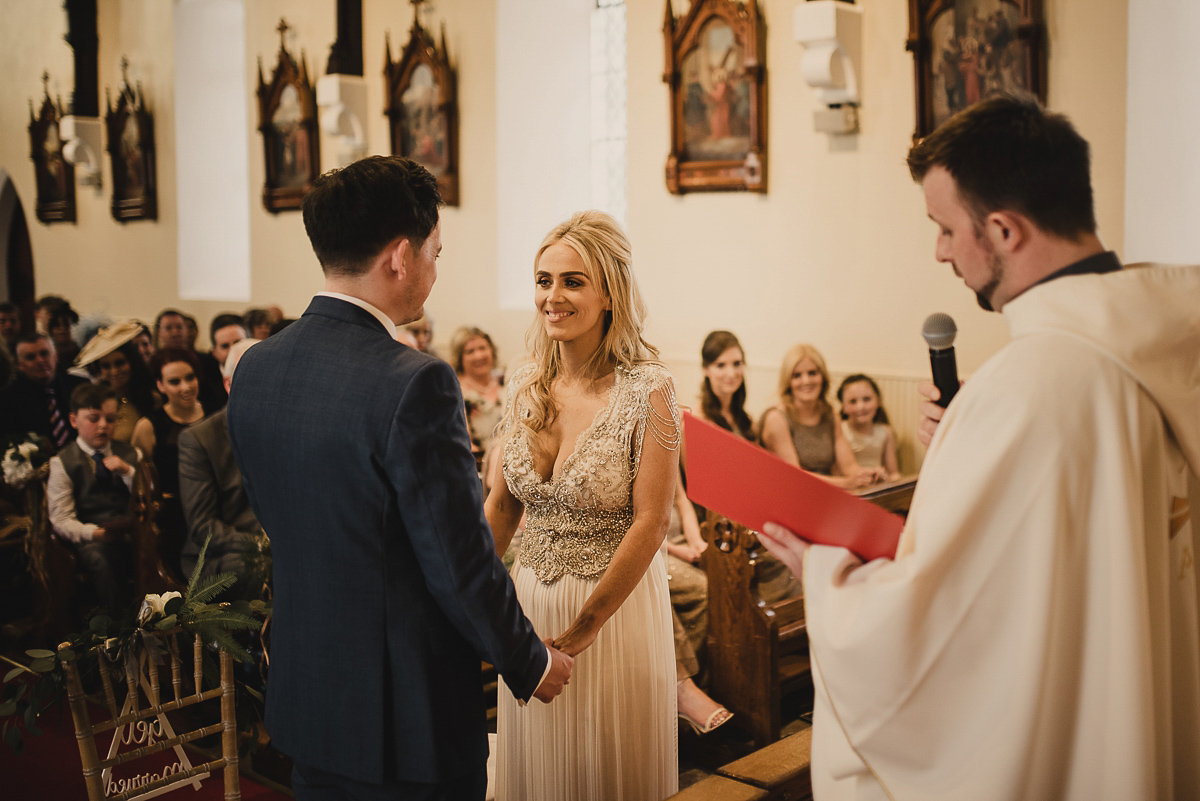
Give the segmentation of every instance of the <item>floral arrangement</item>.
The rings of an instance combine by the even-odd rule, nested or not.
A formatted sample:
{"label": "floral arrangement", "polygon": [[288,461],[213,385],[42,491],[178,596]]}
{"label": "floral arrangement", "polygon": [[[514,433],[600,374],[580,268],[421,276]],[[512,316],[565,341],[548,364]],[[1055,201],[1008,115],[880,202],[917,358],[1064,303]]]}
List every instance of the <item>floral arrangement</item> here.
{"label": "floral arrangement", "polygon": [[[239,630],[258,631],[271,616],[270,604],[263,600],[211,603],[215,598],[237,581],[236,573],[226,573],[200,578],[208,542],[199,554],[191,580],[183,593],[147,594],[135,616],[117,620],[102,612],[92,615],[83,632],[71,636],[56,652],[44,649],[32,649],[25,652],[32,660],[28,667],[18,664],[4,676],[5,689],[0,700],[0,719],[4,719],[3,738],[18,753],[24,745],[19,722],[32,734],[39,735],[35,720],[48,708],[65,697],[66,675],[60,660],[99,654],[110,663],[124,665],[125,671],[135,671],[140,654],[144,652],[156,664],[161,664],[167,650],[164,637],[167,633],[180,628],[224,649],[240,662],[251,662],[252,657],[232,633]],[[250,688],[243,688],[260,701],[261,696]]]}
{"label": "floral arrangement", "polygon": [[0,461],[4,482],[10,486],[19,489],[37,475],[39,470],[48,463],[52,453],[49,441],[33,432],[22,435],[12,435],[5,440],[3,446],[3,457]]}

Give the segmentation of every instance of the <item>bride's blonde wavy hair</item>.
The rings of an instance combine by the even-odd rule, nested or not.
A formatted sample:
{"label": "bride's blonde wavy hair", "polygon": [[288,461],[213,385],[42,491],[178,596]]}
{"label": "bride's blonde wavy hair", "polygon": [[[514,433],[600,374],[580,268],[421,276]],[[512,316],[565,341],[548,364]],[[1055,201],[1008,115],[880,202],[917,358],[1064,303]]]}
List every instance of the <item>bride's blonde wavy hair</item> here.
{"label": "bride's blonde wavy hair", "polygon": [[[536,254],[534,268],[548,247],[560,243],[570,246],[582,259],[587,274],[611,306],[605,317],[605,331],[600,345],[584,365],[585,376],[599,377],[607,365],[631,366],[646,362],[657,363],[658,350],[644,340],[642,334],[646,312],[631,266],[631,248],[627,237],[618,224],[610,215],[595,210],[574,213],[571,218],[555,227],[544,239]],[[515,423],[535,433],[544,430],[553,422],[559,411],[551,395],[551,387],[562,368],[559,343],[551,339],[546,331],[542,316],[538,313],[526,336],[526,344],[537,369],[516,388],[507,415],[515,415],[514,410],[522,406],[530,412],[525,418],[506,421],[510,430]]]}

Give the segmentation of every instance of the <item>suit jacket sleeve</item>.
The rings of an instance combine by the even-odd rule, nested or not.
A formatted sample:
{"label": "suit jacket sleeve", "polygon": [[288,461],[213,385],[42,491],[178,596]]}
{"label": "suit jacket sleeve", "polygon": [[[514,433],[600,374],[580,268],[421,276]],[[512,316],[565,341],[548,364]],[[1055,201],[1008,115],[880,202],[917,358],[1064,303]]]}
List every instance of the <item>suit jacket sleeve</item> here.
{"label": "suit jacket sleeve", "polygon": [[517,698],[527,700],[540,683],[549,655],[518,604],[514,585],[494,551],[494,539],[482,513],[481,484],[471,455],[461,391],[452,369],[445,362],[432,362],[422,367],[406,388],[396,410],[387,444],[386,469],[397,496],[399,509],[428,588],[447,617],[482,657],[493,663]]}
{"label": "suit jacket sleeve", "polygon": [[235,549],[242,535],[236,528],[223,522],[220,515],[219,490],[216,474],[206,451],[195,434],[188,428],[179,435],[179,472],[181,501],[188,527],[188,537],[194,548],[185,548],[185,552],[198,553],[207,538],[209,542],[209,555]]}

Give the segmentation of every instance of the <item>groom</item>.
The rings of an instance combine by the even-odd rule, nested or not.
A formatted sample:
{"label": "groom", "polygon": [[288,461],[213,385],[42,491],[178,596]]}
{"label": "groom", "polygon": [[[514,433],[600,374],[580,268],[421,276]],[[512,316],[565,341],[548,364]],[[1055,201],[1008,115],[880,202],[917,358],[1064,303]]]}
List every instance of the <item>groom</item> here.
{"label": "groom", "polygon": [[497,556],[481,507],[481,487],[470,448],[459,384],[450,365],[396,342],[396,326],[419,318],[436,276],[440,240],[437,181],[423,168],[405,158],[372,156],[320,177],[303,202],[304,225],[327,281],[299,321],[248,351],[239,366],[228,414],[233,449],[255,512],[272,542],[274,605],[266,722],[275,745],[294,760],[293,785],[297,799],[482,799],[485,793],[487,745],[480,659],[493,663],[518,699],[548,701],[563,690],[573,660],[540,641],[518,605],[514,587]]}

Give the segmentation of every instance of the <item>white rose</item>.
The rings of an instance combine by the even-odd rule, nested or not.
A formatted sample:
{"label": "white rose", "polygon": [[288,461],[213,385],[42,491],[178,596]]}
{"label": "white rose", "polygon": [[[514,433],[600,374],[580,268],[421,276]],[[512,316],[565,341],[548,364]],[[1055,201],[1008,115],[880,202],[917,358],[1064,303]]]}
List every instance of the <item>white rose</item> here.
{"label": "white rose", "polygon": [[38,450],[37,444],[32,442],[25,442],[18,446],[17,450],[22,455],[28,458]]}
{"label": "white rose", "polygon": [[138,620],[139,624],[143,624],[153,617],[165,615],[165,606],[170,599],[182,597],[180,593],[176,591],[172,591],[162,594],[147,594],[144,599],[138,614]]}

